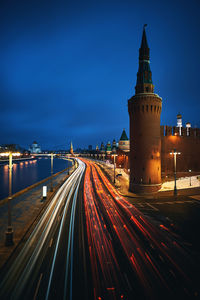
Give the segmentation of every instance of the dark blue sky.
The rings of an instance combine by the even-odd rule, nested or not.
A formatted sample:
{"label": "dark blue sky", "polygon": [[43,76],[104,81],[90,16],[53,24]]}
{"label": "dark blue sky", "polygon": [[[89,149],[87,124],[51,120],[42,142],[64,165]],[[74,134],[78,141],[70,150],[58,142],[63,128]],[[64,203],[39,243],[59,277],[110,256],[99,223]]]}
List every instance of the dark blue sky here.
{"label": "dark blue sky", "polygon": [[155,87],[155,92],[163,98],[163,108],[161,116],[161,124],[176,125],[176,114],[180,112],[183,116],[183,123],[190,121],[192,125],[200,127],[200,99],[199,95],[200,45],[200,1],[159,1],[116,1],[49,1],[37,0],[13,1],[1,0],[0,15],[1,30],[0,39],[1,44],[0,51],[0,144],[7,143],[17,143],[26,147],[35,140],[41,145],[42,149],[49,148],[69,148],[71,139],[75,147],[88,147],[89,143],[94,146],[102,141],[106,142],[119,139],[124,127],[129,135],[129,119],[127,105],[127,100],[135,93],[136,75],[138,68],[138,56],[142,33],[143,24],[149,24],[146,30],[150,53],[152,76]]}

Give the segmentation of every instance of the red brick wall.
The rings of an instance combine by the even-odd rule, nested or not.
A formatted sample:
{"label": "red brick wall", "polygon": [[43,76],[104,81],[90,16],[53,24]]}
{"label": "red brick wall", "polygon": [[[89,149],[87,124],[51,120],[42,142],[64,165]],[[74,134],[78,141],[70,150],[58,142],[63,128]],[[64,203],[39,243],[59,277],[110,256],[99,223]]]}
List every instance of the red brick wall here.
{"label": "red brick wall", "polygon": [[200,139],[199,137],[189,136],[180,136],[170,135],[168,136],[161,136],[161,166],[162,172],[166,172],[164,173],[170,172],[168,173],[173,172],[174,168],[174,166],[173,155],[170,155],[170,151],[171,153],[174,148],[178,151],[176,152],[181,152],[181,154],[177,156],[177,172],[186,172],[190,169],[193,171],[200,171]]}

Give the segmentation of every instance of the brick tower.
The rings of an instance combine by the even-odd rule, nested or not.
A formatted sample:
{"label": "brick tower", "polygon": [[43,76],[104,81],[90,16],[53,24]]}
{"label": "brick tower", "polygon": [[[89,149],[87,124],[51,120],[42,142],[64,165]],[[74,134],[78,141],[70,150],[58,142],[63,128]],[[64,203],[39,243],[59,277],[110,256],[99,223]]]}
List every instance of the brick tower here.
{"label": "brick tower", "polygon": [[160,117],[162,106],[162,99],[158,95],[154,93],[154,87],[152,81],[152,74],[150,69],[149,52],[150,52],[147,41],[145,29],[145,25],[144,24],[141,46],[139,50],[139,67],[137,75],[137,81],[135,89],[135,95],[128,100],[128,108],[130,120],[130,176],[129,191],[136,193],[150,193],[157,192],[161,186],[161,150],[160,127]]}

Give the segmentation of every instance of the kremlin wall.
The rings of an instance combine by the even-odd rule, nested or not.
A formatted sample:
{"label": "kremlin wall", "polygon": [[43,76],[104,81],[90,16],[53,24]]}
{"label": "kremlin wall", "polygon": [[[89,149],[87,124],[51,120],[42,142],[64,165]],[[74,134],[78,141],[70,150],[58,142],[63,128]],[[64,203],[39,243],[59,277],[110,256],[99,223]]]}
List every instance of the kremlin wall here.
{"label": "kremlin wall", "polygon": [[[165,174],[173,172],[173,160],[170,153],[173,149],[175,149],[182,154],[177,155],[177,172],[187,172],[190,170],[196,172],[200,171],[200,128],[182,127],[161,126],[161,169],[163,174]],[[180,115],[176,116],[180,118]],[[187,122],[186,127],[188,123]]]}

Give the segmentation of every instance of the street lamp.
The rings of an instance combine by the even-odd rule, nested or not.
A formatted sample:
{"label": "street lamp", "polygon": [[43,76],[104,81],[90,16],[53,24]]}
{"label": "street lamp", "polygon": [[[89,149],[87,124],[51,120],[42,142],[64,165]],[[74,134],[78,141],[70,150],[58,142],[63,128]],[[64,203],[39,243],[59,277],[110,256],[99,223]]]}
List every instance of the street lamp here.
{"label": "street lamp", "polygon": [[114,185],[115,183],[115,158],[117,155],[118,154],[113,154],[114,160]]}
{"label": "street lamp", "polygon": [[51,155],[51,193],[53,190],[53,185],[52,181],[53,173],[53,158],[54,154],[52,152]]}
{"label": "street lamp", "polygon": [[170,155],[174,155],[174,177],[175,181],[174,186],[174,195],[177,195],[176,178],[176,156],[181,154],[181,153],[176,151],[176,149],[174,149],[173,152],[170,152]]}
{"label": "street lamp", "polygon": [[5,234],[5,246],[11,246],[14,244],[13,239],[13,231],[11,221],[11,202],[10,204],[12,197],[12,166],[13,168],[12,161],[12,156],[20,156],[21,154],[17,152],[16,153],[12,152],[6,152],[4,153],[0,153],[0,156],[4,157],[8,156],[9,158],[9,189],[8,206],[8,223],[7,230]]}
{"label": "street lamp", "polygon": [[[190,187],[192,185],[191,182],[191,173],[190,176]],[[190,174],[192,170],[190,168],[189,170]]]}

